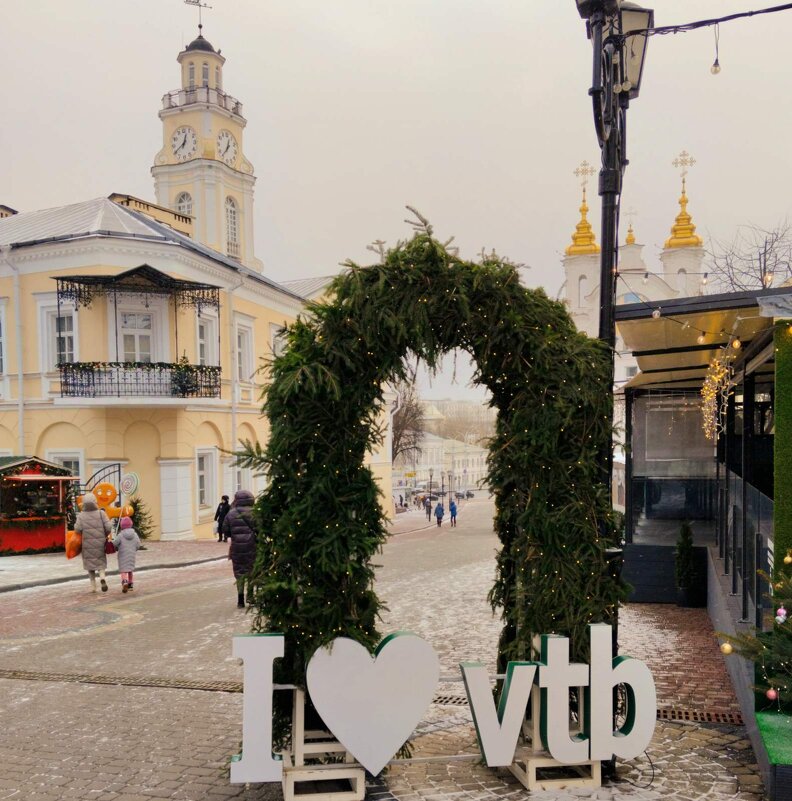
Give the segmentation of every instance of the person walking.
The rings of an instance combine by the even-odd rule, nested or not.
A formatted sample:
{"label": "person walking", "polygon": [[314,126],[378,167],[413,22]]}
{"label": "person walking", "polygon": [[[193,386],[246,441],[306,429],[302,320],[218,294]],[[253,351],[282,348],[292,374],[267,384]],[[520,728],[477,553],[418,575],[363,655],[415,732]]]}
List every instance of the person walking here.
{"label": "person walking", "polygon": [[82,559],[84,569],[88,572],[92,592],[96,592],[96,576],[98,571],[102,593],[109,589],[106,582],[107,557],[105,548],[107,540],[112,528],[110,520],[104,510],[100,510],[95,495],[89,492],[84,494],[82,498],[82,507],[76,518],[74,530],[82,535]]}
{"label": "person walking", "polygon": [[455,500],[451,499],[449,504],[450,522],[451,527],[456,527],[457,510],[457,506]]}
{"label": "person walking", "polygon": [[217,507],[214,519],[217,523],[218,542],[224,542],[228,538],[223,536],[223,523],[227,514],[231,507],[229,501],[229,496],[223,495],[220,502]]}
{"label": "person walking", "polygon": [[118,565],[122,583],[122,594],[133,590],[134,571],[137,551],[141,546],[141,541],[133,526],[132,520],[127,516],[120,519],[119,528],[113,539],[118,555]]}
{"label": "person walking", "polygon": [[253,514],[254,496],[250,491],[240,490],[235,493],[233,505],[224,519],[223,533],[231,542],[227,559],[231,560],[238,593],[238,608],[244,608],[247,588],[247,602],[252,605],[253,599],[250,577],[255,560],[257,547],[257,536]]}
{"label": "person walking", "polygon": [[427,521],[431,520],[432,509],[431,504],[431,499],[427,497],[424,502]]}
{"label": "person walking", "polygon": [[438,528],[441,527],[444,514],[444,509],[442,504],[439,500],[434,510],[434,514],[436,518]]}

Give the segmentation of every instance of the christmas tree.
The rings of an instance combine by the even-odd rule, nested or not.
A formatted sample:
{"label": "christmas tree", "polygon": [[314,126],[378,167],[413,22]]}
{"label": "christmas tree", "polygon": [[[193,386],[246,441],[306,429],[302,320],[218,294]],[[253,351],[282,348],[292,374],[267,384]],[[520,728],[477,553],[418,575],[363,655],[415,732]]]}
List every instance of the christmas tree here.
{"label": "christmas tree", "polygon": [[765,596],[771,604],[774,618],[772,628],[750,634],[741,634],[733,636],[721,635],[727,641],[720,647],[724,654],[735,652],[754,662],[756,669],[756,689],[764,693],[768,701],[775,707],[792,713],[792,621],[787,610],[792,610],[792,552],[784,558],[782,567],[772,576],[761,574],[773,590]]}

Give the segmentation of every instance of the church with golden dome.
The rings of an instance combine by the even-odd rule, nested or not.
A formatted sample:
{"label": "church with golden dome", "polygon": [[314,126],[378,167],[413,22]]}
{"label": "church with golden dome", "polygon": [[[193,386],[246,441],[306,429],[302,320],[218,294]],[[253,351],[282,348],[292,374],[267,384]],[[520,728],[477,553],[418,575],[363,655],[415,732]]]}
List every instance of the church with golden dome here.
{"label": "church with golden dome", "polygon": [[[698,235],[688,208],[687,183],[687,168],[695,162],[685,150],[672,163],[682,168],[679,208],[659,256],[659,268],[648,264],[632,223],[628,227],[624,242],[619,245],[616,305],[641,303],[703,294],[707,279],[703,238]],[[580,216],[562,261],[565,279],[561,295],[579,329],[591,336],[597,336],[599,321],[599,283],[601,250],[588,215],[589,210],[584,179]],[[637,373],[636,360],[625,351],[617,330],[615,381],[617,390]],[[596,172],[584,161],[574,174],[585,179]]]}

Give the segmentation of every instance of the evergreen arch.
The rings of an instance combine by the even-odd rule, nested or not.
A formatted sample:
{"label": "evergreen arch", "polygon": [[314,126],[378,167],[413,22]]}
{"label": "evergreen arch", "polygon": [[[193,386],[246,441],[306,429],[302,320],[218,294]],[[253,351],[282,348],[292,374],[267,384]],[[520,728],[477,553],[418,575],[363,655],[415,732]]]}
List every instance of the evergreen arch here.
{"label": "evergreen arch", "polygon": [[447,350],[463,348],[477,364],[476,381],[489,387],[497,414],[496,433],[490,444],[488,480],[495,498],[495,527],[501,543],[490,601],[505,623],[499,643],[499,662],[530,658],[533,635],[554,632],[571,636],[574,659],[587,659],[587,624],[613,620],[624,586],[609,575],[606,549],[613,544],[614,528],[607,491],[602,484],[596,456],[612,437],[608,352],[603,344],[578,332],[563,305],[521,285],[515,266],[492,255],[477,263],[462,260],[435,239],[428,226],[384,254],[382,263],[363,267],[348,262],[348,270],[333,281],[329,301],[315,304],[286,331],[287,349],[272,362],[272,380],[263,399],[271,434],[265,449],[247,442],[239,463],[265,470],[271,482],[256,504],[262,535],[253,581],[258,610],[253,629],[285,633],[287,655],[276,663],[276,680],[303,683],[306,663],[316,648],[339,636],[353,638],[373,650],[381,638],[376,626],[381,604],[374,590],[371,560],[387,537],[374,476],[363,463],[367,449],[381,437],[378,421],[385,381],[404,374],[404,356],[414,352],[433,367]]}

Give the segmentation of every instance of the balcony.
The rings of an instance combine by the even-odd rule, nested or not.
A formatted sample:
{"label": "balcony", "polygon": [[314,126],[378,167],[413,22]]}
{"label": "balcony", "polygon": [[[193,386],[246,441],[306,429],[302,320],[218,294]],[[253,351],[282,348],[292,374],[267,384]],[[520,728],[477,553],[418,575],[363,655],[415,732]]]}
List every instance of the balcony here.
{"label": "balcony", "polygon": [[194,104],[203,103],[218,106],[238,116],[242,117],[242,103],[235,98],[218,89],[203,86],[189,89],[174,90],[163,96],[163,110],[175,109]]}
{"label": "balcony", "polygon": [[175,363],[84,362],[60,363],[61,397],[81,398],[221,398],[221,370],[220,366],[194,365],[183,362]]}

